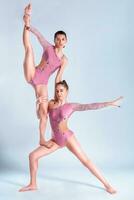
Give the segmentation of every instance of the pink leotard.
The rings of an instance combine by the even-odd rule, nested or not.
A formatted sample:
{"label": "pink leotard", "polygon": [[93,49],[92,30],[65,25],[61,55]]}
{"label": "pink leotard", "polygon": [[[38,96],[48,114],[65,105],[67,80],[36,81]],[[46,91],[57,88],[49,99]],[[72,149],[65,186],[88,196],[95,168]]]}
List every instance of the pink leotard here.
{"label": "pink leotard", "polygon": [[103,103],[96,103],[88,104],[70,103],[66,103],[63,105],[56,108],[50,109],[49,110],[49,114],[50,122],[52,130],[52,138],[58,145],[62,147],[65,146],[68,140],[68,139],[73,133],[72,131],[68,129],[68,131],[64,132],[64,133],[60,131],[59,126],[60,122],[69,118],[74,111],[78,111],[93,110],[103,108],[109,105],[108,101]]}
{"label": "pink leotard", "polygon": [[46,62],[45,61],[45,66],[43,66],[43,69],[36,67],[36,69],[34,77],[30,82],[33,86],[41,84],[43,84],[47,85],[50,75],[54,73],[59,67],[60,69],[61,63],[61,59],[57,56],[55,51],[55,47],[48,42],[38,30],[31,26],[30,29],[30,31],[36,35],[40,43],[43,48],[43,53],[42,57],[44,58]]}

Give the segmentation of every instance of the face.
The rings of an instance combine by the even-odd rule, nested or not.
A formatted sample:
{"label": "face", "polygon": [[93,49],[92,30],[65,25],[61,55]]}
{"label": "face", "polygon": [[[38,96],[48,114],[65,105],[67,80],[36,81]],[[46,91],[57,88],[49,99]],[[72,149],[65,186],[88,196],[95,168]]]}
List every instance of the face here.
{"label": "face", "polygon": [[55,41],[55,46],[59,48],[64,48],[65,44],[67,43],[67,39],[66,39],[65,35],[61,34],[58,34],[56,37],[54,43]]}
{"label": "face", "polygon": [[68,93],[67,89],[62,85],[60,84],[56,86],[56,96],[58,100],[62,101],[66,100],[66,98]]}

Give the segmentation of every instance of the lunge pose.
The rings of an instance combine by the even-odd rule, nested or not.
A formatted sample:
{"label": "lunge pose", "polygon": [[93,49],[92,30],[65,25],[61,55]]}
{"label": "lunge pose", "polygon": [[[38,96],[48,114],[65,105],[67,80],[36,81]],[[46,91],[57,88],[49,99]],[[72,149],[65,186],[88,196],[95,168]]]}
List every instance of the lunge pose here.
{"label": "lunge pose", "polygon": [[67,102],[68,88],[67,82],[63,80],[57,83],[56,82],[55,91],[55,96],[53,100],[49,101],[49,114],[50,122],[52,130],[52,137],[48,142],[51,147],[49,148],[44,147],[46,146],[40,146],[29,154],[30,176],[30,184],[27,186],[20,189],[20,191],[24,191],[33,190],[37,189],[36,178],[37,171],[38,167],[38,162],[40,158],[49,154],[56,151],[57,150],[62,148],[65,147],[71,151],[90,172],[98,178],[104,186],[107,192],[111,193],[112,194],[116,192],[116,191],[108,182],[102,175],[101,173],[85,153],[82,149],[80,144],[76,138],[75,134],[68,128],[67,123],[69,118],[73,112],[78,111],[93,110],[100,109],[106,107],[113,107],[111,106],[119,107],[119,101],[123,98],[121,97],[120,97],[112,101],[100,103],[83,104],[77,103],[71,103]]}
{"label": "lunge pose", "polygon": [[[47,84],[50,76],[57,70],[57,74],[55,80],[57,82],[61,80],[64,69],[67,64],[67,59],[65,55],[63,53],[63,48],[64,48],[67,41],[67,37],[65,32],[61,31],[56,32],[54,36],[54,41],[55,45],[50,44],[43,36],[39,31],[30,25],[31,16],[31,12],[32,8],[30,3],[25,9],[24,11],[24,15],[23,19],[24,21],[23,42],[25,50],[24,67],[24,73],[26,81],[32,85],[35,91],[36,99],[37,97],[36,105],[36,109],[37,115],[39,119],[40,145],[43,145],[49,148],[50,147],[44,137],[44,133],[46,128],[47,119],[48,101],[48,97]],[[39,65],[35,66],[34,57],[32,46],[30,40],[30,32],[32,32],[37,38],[43,48],[43,54]]]}

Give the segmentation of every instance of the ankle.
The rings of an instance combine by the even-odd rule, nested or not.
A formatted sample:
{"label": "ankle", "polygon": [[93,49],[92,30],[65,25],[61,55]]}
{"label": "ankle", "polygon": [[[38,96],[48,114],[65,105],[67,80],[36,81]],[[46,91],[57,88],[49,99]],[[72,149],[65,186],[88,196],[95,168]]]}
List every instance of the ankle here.
{"label": "ankle", "polygon": [[24,26],[26,30],[30,30],[30,24],[25,24],[25,26]]}
{"label": "ankle", "polygon": [[28,185],[36,187],[38,185],[34,182],[30,182],[30,184]]}
{"label": "ankle", "polygon": [[44,137],[41,135],[40,136],[40,141],[45,141]]}

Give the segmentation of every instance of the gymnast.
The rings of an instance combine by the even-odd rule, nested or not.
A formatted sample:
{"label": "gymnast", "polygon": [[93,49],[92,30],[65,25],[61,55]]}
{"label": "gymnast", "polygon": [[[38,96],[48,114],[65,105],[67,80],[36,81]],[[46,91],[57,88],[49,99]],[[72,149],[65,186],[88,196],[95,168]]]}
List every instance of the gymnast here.
{"label": "gymnast", "polygon": [[50,123],[52,130],[52,137],[48,142],[50,148],[48,148],[44,146],[40,146],[33,151],[29,154],[30,178],[30,184],[24,187],[19,190],[21,192],[32,190],[37,190],[36,177],[38,166],[38,160],[42,157],[46,156],[51,153],[56,151],[57,150],[62,148],[65,147],[71,151],[80,161],[93,175],[97,177],[104,186],[106,191],[112,194],[116,193],[116,191],[108,182],[102,175],[95,165],[94,164],[88,157],[83,150],[74,133],[69,129],[67,124],[68,120],[72,114],[73,112],[78,111],[93,110],[100,109],[106,107],[120,107],[119,102],[124,97],[120,97],[112,101],[105,102],[101,103],[93,103],[87,104],[73,103],[67,102],[67,98],[68,92],[69,90],[68,85],[65,80],[64,80],[55,84],[55,94],[54,99],[50,100],[49,102],[48,109],[50,121]]}
{"label": "gymnast", "polygon": [[[66,66],[68,62],[67,58],[63,53],[63,49],[65,46],[67,42],[67,36],[65,32],[63,31],[57,31],[54,35],[54,41],[55,45],[50,44],[39,31],[30,24],[32,7],[30,3],[25,9],[23,18],[24,22],[23,38],[23,42],[25,51],[24,65],[24,74],[26,81],[32,85],[34,89],[36,97],[36,110],[37,116],[39,120],[39,127],[40,137],[39,141],[40,145],[45,145],[43,146],[49,147],[49,145],[45,139],[44,135],[46,128],[47,121],[48,99],[48,93],[47,86],[49,78],[57,69],[57,74],[55,79],[55,83],[62,79],[62,75]],[[33,49],[30,40],[30,32],[32,32],[37,38],[43,48],[43,52],[41,60],[39,64],[40,65],[35,66]]]}

